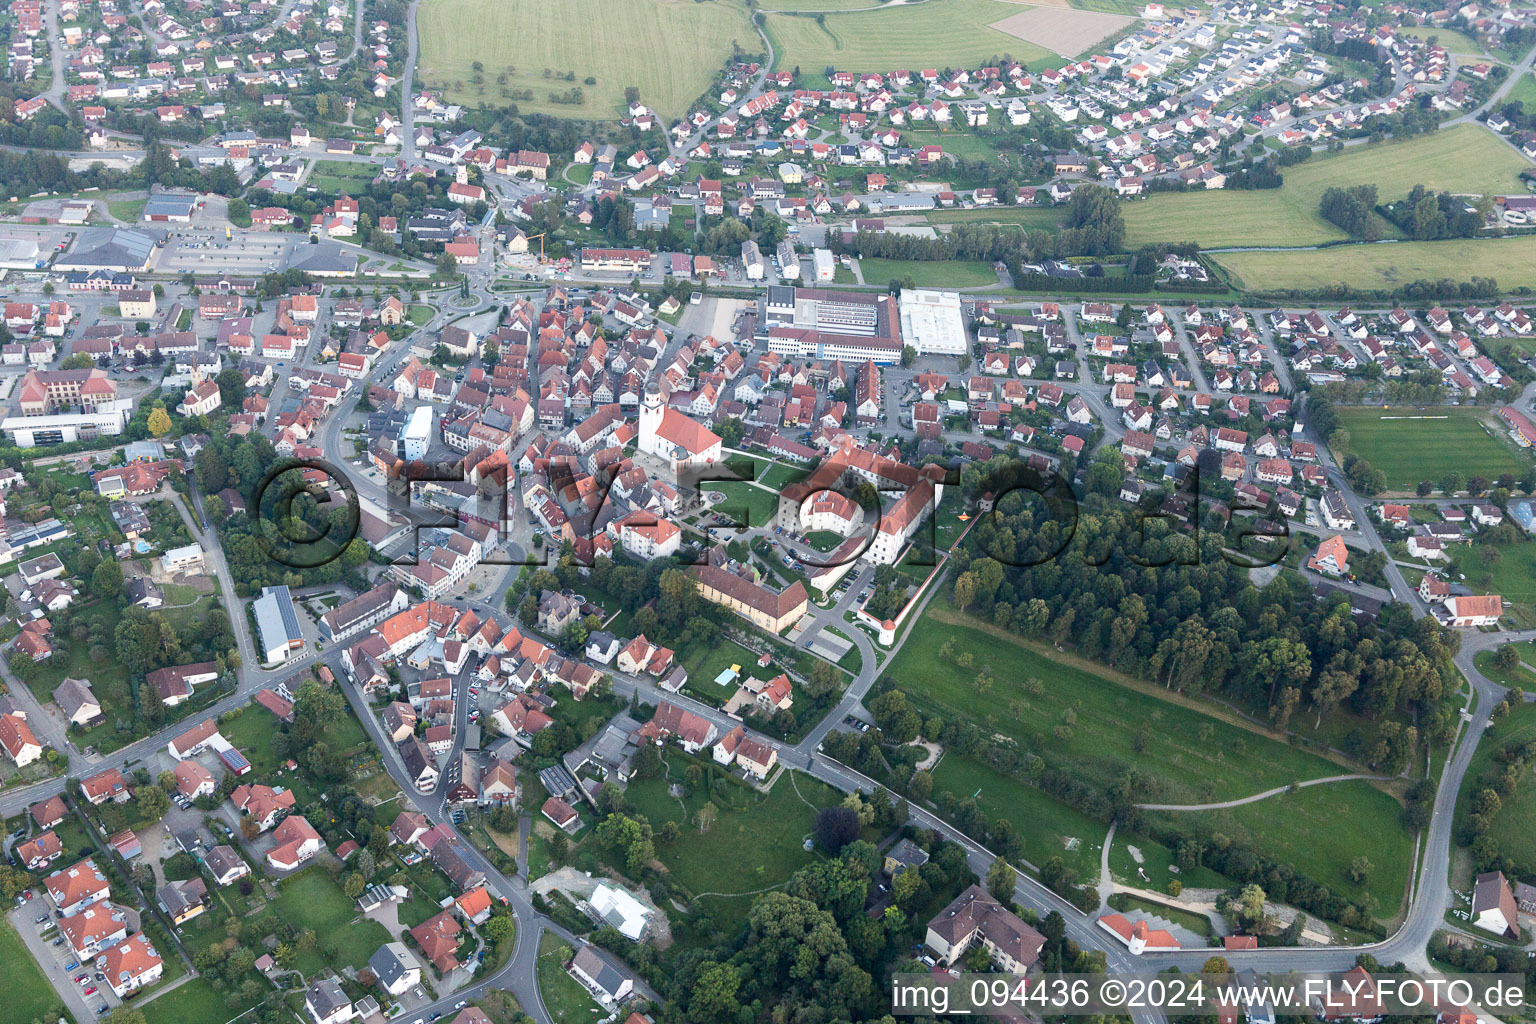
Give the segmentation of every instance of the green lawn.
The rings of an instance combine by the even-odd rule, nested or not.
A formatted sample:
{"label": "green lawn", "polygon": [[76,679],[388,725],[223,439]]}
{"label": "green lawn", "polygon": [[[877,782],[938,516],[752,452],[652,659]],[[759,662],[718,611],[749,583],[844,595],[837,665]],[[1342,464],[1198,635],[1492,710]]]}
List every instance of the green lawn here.
{"label": "green lawn", "polygon": [[410,323],[416,326],[421,326],[431,319],[434,312],[431,306],[424,304],[413,304],[408,307],[407,314]]}
{"label": "green lawn", "polygon": [[595,1018],[599,1012],[596,1004],[583,986],[566,971],[562,962],[561,951],[569,948],[559,936],[551,932],[545,932],[540,940],[537,974],[540,997],[553,1020],[561,1022],[587,1021]]}
{"label": "green lawn", "polygon": [[776,491],[780,490],[789,484],[800,481],[810,472],[806,467],[793,465],[785,463],[773,463],[765,470],[760,466],[757,482]]}
{"label": "green lawn", "polygon": [[976,222],[1016,225],[1026,230],[1044,230],[1053,232],[1060,228],[1065,211],[1054,207],[1019,206],[999,206],[968,209],[939,209],[927,212],[925,216],[931,225]]}
{"label": "green lawn", "polygon": [[227,994],[216,991],[210,982],[202,978],[196,978],[142,1006],[147,1024],[185,1024],[190,1021],[212,1024],[229,1019],[249,1008],[236,994]]}
{"label": "green lawn", "polygon": [[1506,545],[1474,544],[1468,547],[1457,546],[1451,549],[1451,556],[1457,567],[1466,577],[1466,584],[1476,590],[1485,588],[1504,597],[1505,602],[1526,605],[1536,604],[1536,540],[1528,540]]}
{"label": "green lawn", "polygon": [[[1415,184],[1458,192],[1482,194],[1524,193],[1518,174],[1527,165],[1519,153],[1481,126],[1469,124],[1400,142],[1353,147],[1337,155],[1319,156],[1283,171],[1285,182],[1281,189],[1164,193],[1124,206],[1127,250],[1156,241],[1194,241],[1206,248],[1249,245],[1305,245],[1346,238],[1345,233],[1319,216],[1318,203],[1327,187],[1376,183],[1380,202],[1390,202],[1408,193]],[[1336,251],[1263,254],[1273,257],[1300,256],[1296,270],[1306,270],[1307,261],[1320,260],[1319,276],[1337,272]],[[1241,261],[1234,269],[1252,284],[1273,283],[1263,270],[1279,260],[1268,262]],[[1332,283],[1343,280],[1363,288],[1374,285],[1347,274],[1326,278]],[[1395,259],[1409,258],[1397,245],[1370,248],[1393,251]],[[1412,273],[1404,281],[1420,276],[1437,277],[1441,275]],[[1469,268],[1464,273],[1487,273]]]}
{"label": "green lawn", "polygon": [[[252,778],[270,785],[281,785],[293,788],[301,806],[317,796],[300,776],[280,771],[283,760],[274,751],[272,740],[282,726],[275,717],[263,707],[253,702],[245,706],[240,716],[220,724],[221,733],[252,763]],[[350,712],[326,728],[326,738],[336,751],[351,751],[368,743],[360,723]]]}
{"label": "green lawn", "polygon": [[[712,77],[731,55],[733,44],[749,54],[761,51],[761,41],[748,20],[746,5],[738,0],[718,0],[708,3],[670,3],[665,0],[573,0],[551,4],[538,0],[432,0],[419,10],[420,77],[424,84],[443,87],[455,102],[501,106],[513,94],[520,111],[608,121],[626,111],[625,87],[637,86],[642,100],[667,120],[678,116],[711,85]],[[549,96],[581,89],[582,103],[557,103]],[[482,81],[476,82],[475,60],[483,64]]]}
{"label": "green lawn", "polygon": [[1447,28],[1430,26],[1414,26],[1400,29],[1401,34],[1411,38],[1434,39],[1437,44],[1453,54],[1487,57],[1486,51],[1472,38],[1461,32]]}
{"label": "green lawn", "polygon": [[726,499],[711,509],[732,522],[750,526],[770,525],[778,510],[778,496],[776,492],[749,482],[729,481],[725,482],[711,481],[706,486],[707,490],[718,491],[726,495]]}
{"label": "green lawn", "polygon": [[147,204],[147,198],[134,200],[108,200],[107,205],[111,216],[124,223],[131,226],[137,223]]}
{"label": "green lawn", "polygon": [[758,655],[728,638],[720,638],[707,648],[699,644],[691,645],[678,652],[678,660],[688,673],[688,681],[685,685],[685,692],[715,706],[723,705],[735,692],[735,686],[720,686],[713,681],[723,671],[737,664],[743,677],[752,676],[770,680],[783,670],[774,662],[764,669],[757,666]]}
{"label": "green lawn", "polygon": [[0,963],[5,964],[6,986],[9,995],[0,1011],[0,1024],[30,1024],[41,1019],[52,1019],[64,1005],[16,931],[8,921],[0,921]]}
{"label": "green lawn", "polygon": [[[1219,833],[1247,842],[1276,860],[1291,864],[1315,880],[1352,899],[1367,899],[1375,917],[1393,918],[1404,900],[1414,841],[1401,822],[1401,807],[1395,798],[1362,780],[1315,786],[1231,809],[1213,811],[1157,812],[1151,815],[1183,831],[1211,835]],[[1363,885],[1352,880],[1348,873],[1352,860],[1364,854],[1375,867]]]}
{"label": "green lawn", "polygon": [[[1490,834],[1497,841],[1499,852],[1512,858],[1524,875],[1536,871],[1536,781],[1528,777],[1523,779],[1494,819]],[[1474,754],[1457,805],[1457,828],[1460,829],[1474,793],[1484,775],[1499,766],[1494,756],[1501,750],[1536,740],[1536,704],[1524,703],[1487,731]]]}
{"label": "green lawn", "polygon": [[322,161],[317,162],[308,182],[325,192],[355,192],[364,190],[372,181],[374,174],[371,165],[342,161]]}
{"label": "green lawn", "polygon": [[1235,276],[1234,285],[1249,289],[1311,289],[1331,286],[1343,280],[1357,288],[1391,290],[1418,280],[1467,280],[1473,276],[1493,278],[1504,290],[1536,286],[1536,236],[1525,235],[1509,238],[1343,245],[1316,251],[1300,250],[1263,252],[1251,251],[1216,254],[1215,259]]}
{"label": "green lawn", "polygon": [[933,771],[935,792],[951,792],[961,799],[973,796],[989,818],[1008,818],[1025,837],[1023,857],[1038,866],[1055,854],[1061,856],[1065,864],[1077,874],[1078,880],[1091,882],[1097,876],[1102,845],[1108,826],[1054,799],[1039,789],[1011,776],[1004,775],[979,762],[947,753]]}
{"label": "green lawn", "polygon": [[388,933],[377,921],[359,920],[357,908],[321,868],[309,868],[283,881],[270,910],[297,928],[314,930],[322,946],[328,943],[336,946],[337,962],[329,966],[339,969],[344,966],[363,968],[368,958],[390,939]]}
{"label": "green lawn", "polygon": [[[1127,769],[1150,781],[1142,803],[1206,803],[1250,795],[1297,780],[1341,773],[1337,764],[1200,710],[1193,702],[1161,694],[1156,687],[1128,679],[1123,685],[1081,663],[1049,657],[1034,647],[995,632],[985,632],[947,608],[930,608],[915,626],[889,674],[914,702],[943,716],[965,715],[988,731],[1009,736],[1053,766],[1106,791]],[[1390,918],[1399,906],[1411,841],[1399,823],[1396,798],[1363,783],[1320,786],[1221,812],[1162,812],[1153,816],[1181,830],[1190,829],[1190,815],[1200,814],[1199,833],[1221,832],[1251,841],[1256,848],[1354,897],[1370,896],[1379,915]],[[951,754],[935,769],[935,790],[977,799],[988,815],[1008,817],[1032,836],[1024,855],[1035,864],[1058,852],[1086,881],[1096,877],[1105,825],[1069,808],[1026,783]],[[1356,885],[1343,876],[1352,858],[1367,853],[1377,868],[1366,885]],[[973,651],[974,667],[965,670],[939,655],[940,646],[953,637],[959,651]],[[983,697],[972,682],[978,671],[996,679]]]}
{"label": "green lawn", "polygon": [[[798,772],[780,778],[766,797],[742,785],[730,784],[725,799],[702,788],[683,800],[668,795],[669,782],[682,780],[689,758],[675,755],[668,758],[669,778],[635,781],[626,794],[633,810],[645,815],[657,831],[665,821],[677,821],[682,833],[676,844],[656,843],[657,857],[667,866],[673,880],[695,897],[715,894],[698,908],[723,922],[721,903],[729,902],[744,911],[751,900],[746,895],[779,885],[818,856],[803,849],[802,842],[810,833],[816,809],[841,802],[842,794]],[[713,799],[720,812],[710,832],[700,833],[693,820],[699,808]]]}
{"label": "green lawn", "polygon": [[845,538],[831,531],[814,531],[806,535],[806,543],[817,551],[825,553],[832,551],[844,542]]}
{"label": "green lawn", "polygon": [[881,284],[891,280],[903,281],[910,276],[918,287],[946,288],[967,288],[997,284],[998,277],[991,265],[984,261],[918,261],[860,258],[859,263],[865,284]]}
{"label": "green lawn", "polygon": [[[919,620],[887,673],[908,696],[947,715],[963,715],[990,731],[1003,734],[1057,766],[1068,766],[1085,781],[1106,790],[1128,769],[1135,769],[1150,781],[1141,802],[1196,803],[1239,798],[1294,781],[1338,774],[1340,765],[1202,711],[1193,701],[1180,699],[1151,684],[1124,685],[1092,670],[1090,663],[1069,663],[1046,656],[1037,648],[975,627],[971,618],[956,614],[937,599]],[[957,652],[971,652],[975,664],[967,670],[939,652],[952,639]],[[996,681],[983,696],[973,683],[976,674],[985,671]]]}
{"label": "green lawn", "polygon": [[1500,670],[1493,664],[1494,651],[1478,651],[1474,658],[1475,667],[1489,679],[1505,687],[1519,687],[1526,692],[1536,692],[1536,673],[1523,665],[1517,665],[1513,671],[1507,673]]}
{"label": "green lawn", "polygon": [[925,132],[913,132],[913,144],[941,144],[945,152],[962,159],[997,164],[1000,149],[1010,149],[1017,145],[1000,132],[985,134],[963,131]]}
{"label": "green lawn", "polygon": [[[1189,870],[1174,871],[1174,854],[1167,847],[1147,837],[1118,833],[1110,852],[1110,867],[1112,875],[1118,880],[1133,886],[1167,892],[1171,882],[1178,879],[1185,888],[1229,888],[1233,883],[1223,875],[1202,866]],[[1133,847],[1140,856],[1139,862],[1130,852]]]}
{"label": "green lawn", "polygon": [[1213,935],[1214,929],[1208,916],[1124,893],[1116,893],[1109,899],[1109,905],[1118,910],[1125,911],[1140,912],[1159,916],[1208,939]]}
{"label": "green lawn", "polygon": [[1442,407],[1420,410],[1408,407],[1338,407],[1339,423],[1349,432],[1349,450],[1386,474],[1389,490],[1413,490],[1422,479],[1437,483],[1452,470],[1468,476],[1479,475],[1492,479],[1506,472],[1518,474],[1523,468],[1514,453],[1482,423],[1493,416],[1487,409]]}
{"label": "green lawn", "polygon": [[776,68],[822,69],[831,65],[839,70],[885,72],[898,67],[975,66],[999,54],[1008,53],[1033,68],[1062,65],[1066,59],[990,26],[1019,12],[1019,7],[997,0],[931,0],[925,3],[867,10],[850,13],[831,13],[820,19],[783,14],[767,14],[761,19],[772,41]]}
{"label": "green lawn", "polygon": [[1519,80],[1512,86],[1510,91],[1504,98],[1504,103],[1515,102],[1521,102],[1525,111],[1530,112],[1536,111],[1536,76],[1528,74],[1521,76]]}

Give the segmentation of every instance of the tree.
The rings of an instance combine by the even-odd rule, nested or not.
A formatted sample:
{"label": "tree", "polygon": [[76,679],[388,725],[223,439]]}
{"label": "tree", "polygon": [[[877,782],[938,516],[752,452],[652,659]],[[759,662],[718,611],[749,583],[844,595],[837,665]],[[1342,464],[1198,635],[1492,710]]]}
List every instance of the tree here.
{"label": "tree", "polygon": [[1374,869],[1372,862],[1366,857],[1362,855],[1354,858],[1351,863],[1348,873],[1351,880],[1357,884],[1365,884]]}
{"label": "tree", "polygon": [[356,900],[361,896],[366,886],[366,881],[360,873],[350,872],[345,877],[343,884],[343,891],[349,900]]}
{"label": "tree", "polygon": [[665,766],[654,744],[646,743],[641,745],[634,756],[633,765],[634,774],[637,779],[647,780],[661,777],[665,770]]}
{"label": "tree", "polygon": [[510,915],[503,913],[493,916],[480,927],[481,936],[490,944],[498,944],[513,934],[514,928]]}
{"label": "tree", "polygon": [[1508,673],[1514,671],[1520,663],[1520,658],[1518,652],[1512,644],[1506,644],[1499,647],[1495,652],[1492,659],[1494,666],[1502,672]]}
{"label": "tree", "polygon": [[858,812],[844,805],[819,809],[813,821],[813,835],[826,852],[833,856],[838,855],[847,844],[857,838],[860,828],[860,822]]}
{"label": "tree", "polygon": [[695,819],[700,834],[707,834],[713,827],[718,817],[718,807],[712,802],[707,802],[696,812]]}
{"label": "tree", "polygon": [[115,598],[122,590],[124,578],[120,564],[114,560],[106,560],[98,564],[92,576],[91,585],[91,592],[98,597],[105,599]]}
{"label": "tree", "polygon": [[164,790],[154,787],[140,787],[136,792],[139,811],[144,820],[151,822],[157,821],[165,815],[170,806],[170,799]]}
{"label": "tree", "polygon": [[31,682],[39,676],[41,668],[30,656],[20,651],[13,651],[8,660],[8,666],[13,674],[25,682]]}
{"label": "tree", "polygon": [[726,1021],[737,1018],[739,1009],[737,995],[741,982],[740,971],[735,965],[710,960],[700,966],[689,995],[689,1010],[688,1019],[701,1021],[710,1020]]}
{"label": "tree", "polygon": [[1000,857],[994,859],[987,872],[986,881],[987,890],[1000,901],[1011,901],[1017,881],[1014,869],[1007,861]]}
{"label": "tree", "polygon": [[151,435],[157,438],[164,436],[172,429],[172,422],[162,403],[157,403],[149,415],[146,425]]}

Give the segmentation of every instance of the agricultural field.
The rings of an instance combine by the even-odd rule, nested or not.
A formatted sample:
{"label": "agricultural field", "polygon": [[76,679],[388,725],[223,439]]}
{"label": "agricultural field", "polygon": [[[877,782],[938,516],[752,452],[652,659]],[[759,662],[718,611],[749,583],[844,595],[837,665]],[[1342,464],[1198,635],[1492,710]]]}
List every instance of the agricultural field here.
{"label": "agricultural field", "polygon": [[1348,245],[1320,250],[1297,250],[1274,252],[1249,251],[1217,254],[1214,258],[1246,286],[1297,289],[1321,288],[1345,281],[1360,289],[1393,289],[1417,280],[1466,280],[1473,276],[1494,278],[1503,290],[1536,286],[1536,236],[1527,235],[1503,239],[1459,240]]}
{"label": "agricultural field", "polygon": [[1075,57],[1125,29],[1137,20],[1134,15],[1090,11],[1052,5],[1048,6],[1029,6],[992,26],[999,30],[1067,57]]}
{"label": "agricultural field", "polygon": [[[1128,250],[1154,241],[1195,241],[1205,248],[1253,245],[1308,245],[1344,239],[1345,233],[1319,216],[1318,205],[1326,188],[1372,183],[1378,187],[1379,201],[1390,201],[1408,193],[1415,184],[1467,194],[1524,193],[1518,174],[1527,164],[1513,148],[1480,126],[1468,124],[1401,142],[1354,147],[1338,155],[1321,156],[1284,170],[1285,185],[1273,190],[1164,193],[1123,206]],[[1359,288],[1374,286],[1347,263],[1330,265],[1313,280],[1348,281]],[[1332,253],[1300,253],[1231,254],[1237,256],[1297,257],[1295,273],[1334,257]],[[1256,266],[1248,280],[1290,286],[1288,282],[1274,280],[1270,266]],[[1446,252],[1447,267],[1458,267],[1460,257]],[[1422,276],[1439,277],[1442,273],[1410,273],[1403,280]],[[1487,271],[1469,269],[1459,276]],[[1231,267],[1243,275],[1242,266]]]}
{"label": "agricultural field", "polygon": [[995,285],[998,280],[997,274],[989,263],[982,261],[921,261],[861,258],[858,262],[866,284],[878,285],[893,279],[901,281],[910,275],[917,287],[952,288],[965,288]]}
{"label": "agricultural field", "polygon": [[833,11],[857,9],[873,6],[871,0],[764,0],[758,6],[766,12],[821,11]]}
{"label": "agricultural field", "polygon": [[1411,408],[1350,407],[1338,409],[1339,419],[1349,435],[1349,450],[1385,473],[1389,490],[1412,491],[1422,479],[1437,483],[1451,471],[1493,479],[1506,472],[1518,474],[1523,468],[1514,454],[1483,425],[1483,418],[1492,416],[1491,411],[1472,408],[1438,407],[1427,412]]}
{"label": "agricultural field", "polygon": [[[760,52],[762,42],[748,20],[746,5],[740,0],[674,3],[663,0],[576,0],[555,4],[532,0],[432,0],[420,9],[417,22],[421,38],[419,80],[425,85],[443,89],[452,101],[468,104],[505,102],[502,91],[510,92],[521,111],[591,119],[617,118],[626,112],[625,87],[638,87],[642,100],[666,120],[682,115],[710,84],[714,73],[730,58],[733,42],[747,53]],[[566,93],[580,88],[584,100],[581,104],[552,102],[549,95]],[[532,99],[521,98],[522,90],[532,90]]]}
{"label": "agricultural field", "polygon": [[929,0],[923,3],[831,14],[819,18],[780,13],[765,14],[762,22],[773,43],[777,68],[821,69],[832,65],[840,70],[884,72],[898,67],[975,66],[1004,53],[1035,68],[1061,65],[1065,61],[1045,48],[1022,40],[991,26],[1019,12],[1019,6],[999,0]]}
{"label": "agricultural field", "polygon": [[[1376,918],[1393,918],[1404,901],[1414,839],[1401,823],[1402,808],[1397,799],[1362,780],[1310,787],[1234,808],[1205,811],[1153,812],[1153,817],[1184,831],[1196,830],[1205,835],[1220,833],[1245,841],[1280,862],[1290,864],[1313,879],[1354,900],[1365,899]],[[1374,868],[1363,882],[1356,883],[1348,872],[1354,858],[1365,855]]]}

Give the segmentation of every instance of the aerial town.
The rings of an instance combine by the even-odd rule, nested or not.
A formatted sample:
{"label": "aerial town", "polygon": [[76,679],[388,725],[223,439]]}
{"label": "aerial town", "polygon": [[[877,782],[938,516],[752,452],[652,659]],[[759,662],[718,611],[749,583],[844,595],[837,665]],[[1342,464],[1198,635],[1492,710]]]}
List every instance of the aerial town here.
{"label": "aerial town", "polygon": [[[1,1024],[722,1024],[1057,1019],[1065,1005],[936,1002],[1065,977],[1226,976],[1239,987],[1201,1006],[1099,1005],[1103,1022],[1273,1024],[1278,1012],[1340,1024],[1530,1022],[1536,967],[1536,8],[1507,3],[1059,0],[701,0],[3,0],[0,5],[0,899]],[[1409,1014],[1389,999],[1398,981],[1505,976],[1526,1004],[1450,995]],[[1262,977],[1342,978],[1343,989],[1277,1008]]]}

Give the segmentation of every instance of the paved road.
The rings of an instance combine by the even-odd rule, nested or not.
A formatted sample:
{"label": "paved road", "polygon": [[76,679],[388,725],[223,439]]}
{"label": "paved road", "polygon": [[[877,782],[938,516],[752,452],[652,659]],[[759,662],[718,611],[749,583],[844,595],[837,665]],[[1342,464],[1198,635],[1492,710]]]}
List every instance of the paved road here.
{"label": "paved road", "polygon": [[402,99],[401,126],[401,146],[399,157],[403,162],[415,159],[414,124],[414,93],[413,82],[418,53],[418,33],[416,21],[420,0],[412,0],[406,15],[407,54],[400,82]]}

